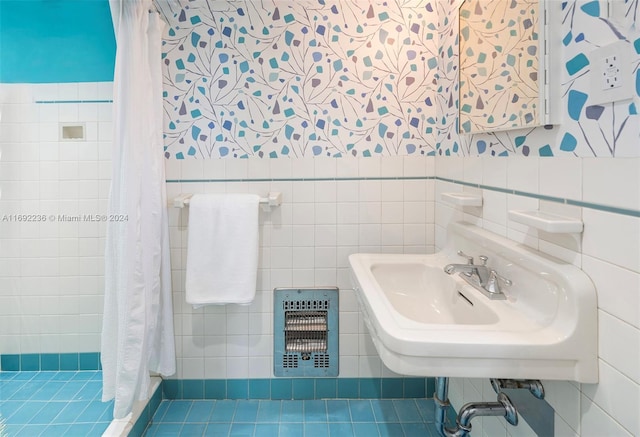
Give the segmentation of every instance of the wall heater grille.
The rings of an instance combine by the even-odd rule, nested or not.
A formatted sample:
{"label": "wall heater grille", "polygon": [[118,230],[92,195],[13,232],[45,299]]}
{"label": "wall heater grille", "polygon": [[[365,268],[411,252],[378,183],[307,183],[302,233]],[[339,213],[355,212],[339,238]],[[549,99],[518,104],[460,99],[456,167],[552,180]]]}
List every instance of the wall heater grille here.
{"label": "wall heater grille", "polygon": [[274,376],[338,376],[338,288],[332,287],[303,289],[293,288],[278,288],[274,290]]}

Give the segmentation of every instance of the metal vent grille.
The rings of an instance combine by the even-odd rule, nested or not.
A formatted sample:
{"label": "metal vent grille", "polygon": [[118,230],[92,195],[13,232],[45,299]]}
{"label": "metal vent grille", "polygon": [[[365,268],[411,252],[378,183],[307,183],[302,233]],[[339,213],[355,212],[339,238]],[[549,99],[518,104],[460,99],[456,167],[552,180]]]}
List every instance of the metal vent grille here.
{"label": "metal vent grille", "polygon": [[284,354],[283,357],[282,367],[285,368],[297,368],[298,366],[298,355],[296,354]]}
{"label": "metal vent grille", "polygon": [[330,366],[330,362],[329,355],[327,354],[316,354],[314,357],[314,367],[317,368],[329,368]]}
{"label": "metal vent grille", "polygon": [[275,376],[337,376],[338,372],[338,288],[312,288],[310,289],[274,289],[274,356],[283,356],[281,365],[276,360],[274,371]]}
{"label": "metal vent grille", "polygon": [[292,310],[328,310],[330,305],[329,300],[295,300],[291,301],[283,301],[283,308],[285,311]]}

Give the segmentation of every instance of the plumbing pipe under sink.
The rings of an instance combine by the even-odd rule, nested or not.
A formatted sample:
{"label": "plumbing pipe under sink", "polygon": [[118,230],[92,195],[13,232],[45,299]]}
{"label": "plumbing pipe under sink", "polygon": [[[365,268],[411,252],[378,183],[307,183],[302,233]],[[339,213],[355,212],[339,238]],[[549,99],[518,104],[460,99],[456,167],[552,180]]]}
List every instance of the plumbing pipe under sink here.
{"label": "plumbing pipe under sink", "polygon": [[436,391],[434,396],[435,406],[435,417],[436,427],[439,433],[443,437],[467,437],[471,431],[472,426],[471,421],[474,417],[481,416],[503,416],[509,424],[516,426],[518,423],[518,415],[516,410],[508,396],[502,392],[498,393],[497,402],[488,402],[470,403],[466,404],[461,408],[456,420],[456,428],[446,428],[446,418],[447,410],[450,406],[448,398],[448,388],[449,378],[445,377],[436,377]]}

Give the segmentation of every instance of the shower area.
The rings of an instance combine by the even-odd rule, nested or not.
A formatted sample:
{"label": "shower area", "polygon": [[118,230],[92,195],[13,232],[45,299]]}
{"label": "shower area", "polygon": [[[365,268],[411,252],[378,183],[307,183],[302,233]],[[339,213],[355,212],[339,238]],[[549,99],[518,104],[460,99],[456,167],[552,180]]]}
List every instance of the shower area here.
{"label": "shower area", "polygon": [[[160,254],[163,237],[167,244],[164,255],[168,267],[168,231],[150,221],[131,202],[162,212],[164,189],[164,163],[160,125],[151,134],[131,132],[128,119],[139,125],[152,125],[145,117],[161,117],[161,89],[155,99],[147,99],[145,85],[132,90],[131,80],[150,79],[145,69],[124,64],[144,53],[157,59],[155,86],[160,86],[160,16],[151,9],[151,2],[128,2],[127,6],[136,4],[139,10],[119,9],[119,2],[82,2],[61,0],[52,2],[5,1],[0,6],[0,25],[3,47],[0,62],[0,249],[0,435],[102,435],[115,417],[123,418],[120,427],[135,425],[127,415],[133,408],[135,417],[148,403],[135,403],[139,398],[151,395],[156,408],[160,399],[159,378],[142,377],[140,382],[126,375],[175,373],[175,355],[171,349],[167,360],[152,351],[150,358],[139,345],[137,355],[126,350],[126,339],[140,338],[152,345],[148,337],[168,339],[173,348],[169,270],[161,274],[158,262],[139,267],[123,239],[141,243]],[[135,319],[135,308],[149,304],[117,293],[125,288],[152,299],[168,318],[167,336],[134,332],[136,326],[155,324],[159,319],[146,309],[143,321]],[[122,95],[145,101],[159,109],[151,112],[136,104],[137,116],[115,110],[119,102],[132,106]],[[142,40],[156,38],[155,47],[125,45],[137,35],[128,21],[140,21]],[[145,156],[144,146],[156,146],[157,166]],[[113,23],[122,24],[118,57]],[[136,182],[136,177],[156,180],[156,189]],[[145,236],[136,238],[132,226],[148,229]],[[135,143],[141,159],[125,149]],[[127,378],[132,390],[125,394],[116,384],[127,385]],[[158,284],[151,284],[149,272],[155,270]]]}
{"label": "shower area", "polygon": [[[114,401],[103,402],[103,375],[100,355],[105,283],[105,246],[108,218],[108,201],[111,178],[113,87],[111,82],[85,82],[79,83],[29,84],[0,84],[1,105],[0,218],[2,225],[0,234],[0,419],[4,424],[2,436],[72,435],[77,436],[101,435],[112,423],[114,412]],[[160,402],[161,392],[153,392],[155,405]]]}
{"label": "shower area", "polygon": [[[100,342],[104,286],[104,251],[106,223],[101,217],[105,214],[110,181],[111,119],[111,84],[94,82],[78,84],[1,84],[2,116],[0,131],[2,152],[0,174],[2,189],[0,201],[1,218],[0,303],[0,414],[7,420],[7,435],[38,435],[42,433],[78,435],[100,435],[112,420],[113,404],[101,403]],[[77,133],[67,138],[66,125],[77,129]]]}

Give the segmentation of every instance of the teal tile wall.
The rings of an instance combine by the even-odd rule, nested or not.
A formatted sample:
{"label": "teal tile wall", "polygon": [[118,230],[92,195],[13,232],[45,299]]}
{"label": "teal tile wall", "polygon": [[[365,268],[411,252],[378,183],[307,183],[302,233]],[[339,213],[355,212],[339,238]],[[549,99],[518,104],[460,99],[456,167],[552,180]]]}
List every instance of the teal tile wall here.
{"label": "teal tile wall", "polygon": [[244,399],[299,400],[330,399],[341,398],[350,399],[425,398],[432,397],[435,389],[435,380],[431,378],[278,378],[276,379],[245,379],[185,380],[169,379],[163,381],[163,393],[165,399]]}
{"label": "teal tile wall", "polygon": [[139,437],[143,435],[145,430],[147,426],[151,420],[163,399],[161,385],[154,393],[149,401],[145,407],[145,408],[129,433],[127,437]]}
{"label": "teal tile wall", "polygon": [[101,370],[100,355],[97,351],[90,353],[62,353],[58,354],[54,353],[46,354],[4,354],[0,356],[0,371],[70,371]]}

